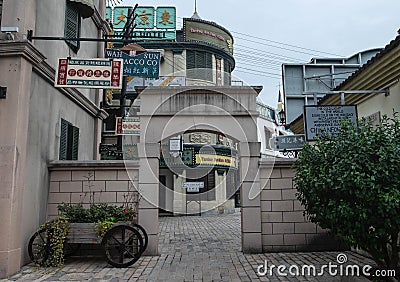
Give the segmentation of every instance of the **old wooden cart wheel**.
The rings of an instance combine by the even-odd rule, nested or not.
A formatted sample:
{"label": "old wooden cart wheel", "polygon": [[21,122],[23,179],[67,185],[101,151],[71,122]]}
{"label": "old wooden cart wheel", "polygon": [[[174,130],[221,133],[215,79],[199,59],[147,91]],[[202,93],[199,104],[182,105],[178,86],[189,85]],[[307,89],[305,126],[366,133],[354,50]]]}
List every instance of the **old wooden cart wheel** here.
{"label": "old wooden cart wheel", "polygon": [[130,266],[137,261],[140,257],[143,251],[144,244],[143,239],[139,231],[138,231],[133,227],[129,225],[124,224],[120,224],[113,227],[109,230],[107,232],[103,238],[102,243],[101,243],[105,253],[108,263],[115,267],[121,268]]}
{"label": "old wooden cart wheel", "polygon": [[143,227],[141,225],[133,223],[134,224],[129,224],[133,227],[140,233],[143,239],[143,244],[144,242],[143,248],[141,252],[142,253],[146,250],[148,243],[148,237],[147,233]]}
{"label": "old wooden cart wheel", "polygon": [[28,253],[31,260],[36,264],[41,266],[45,265],[45,262],[51,257],[54,252],[54,251],[51,246],[49,233],[51,233],[51,229],[49,228],[45,228],[43,229],[38,231],[34,233],[32,237],[30,238],[28,246]]}

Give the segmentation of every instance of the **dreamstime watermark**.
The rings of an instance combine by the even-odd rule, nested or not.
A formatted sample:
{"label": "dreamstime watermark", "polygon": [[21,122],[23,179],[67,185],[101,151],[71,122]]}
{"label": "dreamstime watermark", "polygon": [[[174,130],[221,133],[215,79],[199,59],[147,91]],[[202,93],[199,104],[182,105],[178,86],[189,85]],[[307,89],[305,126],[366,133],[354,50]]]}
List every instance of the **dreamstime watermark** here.
{"label": "dreamstime watermark", "polygon": [[352,277],[356,276],[375,277],[396,277],[396,270],[375,269],[370,265],[366,264],[362,266],[355,264],[345,264],[348,262],[348,258],[346,254],[341,253],[336,256],[336,262],[320,265],[317,266],[312,264],[296,265],[283,265],[285,264],[277,265],[273,264],[269,265],[267,260],[262,264],[257,267],[257,274],[260,276],[313,276],[313,277],[326,275],[335,276],[348,276]]}

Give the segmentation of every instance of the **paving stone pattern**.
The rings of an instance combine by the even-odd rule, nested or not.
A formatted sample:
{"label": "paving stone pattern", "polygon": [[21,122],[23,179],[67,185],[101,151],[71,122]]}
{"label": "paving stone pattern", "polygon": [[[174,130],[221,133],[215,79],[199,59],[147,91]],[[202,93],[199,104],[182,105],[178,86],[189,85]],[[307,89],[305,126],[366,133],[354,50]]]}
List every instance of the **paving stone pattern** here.
{"label": "paving stone pattern", "polygon": [[[43,269],[35,267],[31,264],[23,267],[20,273],[2,281],[141,281],[278,281],[369,281],[362,277],[332,277],[326,271],[324,276],[317,277],[297,276],[277,276],[276,271],[273,276],[266,275],[262,276],[257,275],[257,267],[267,261],[269,266],[272,264],[289,266],[296,265],[301,269],[301,265],[314,265],[318,268],[327,263],[337,263],[336,258],[339,252],[285,253],[275,253],[250,255],[241,253],[240,222],[240,214],[232,214],[230,215],[194,216],[186,217],[170,217],[160,218],[160,256],[148,257],[143,257],[131,267],[121,269],[110,267],[103,258],[87,258],[79,257],[69,258],[62,269]],[[345,252],[348,258],[348,263],[360,265],[373,264],[369,259],[352,252]]]}

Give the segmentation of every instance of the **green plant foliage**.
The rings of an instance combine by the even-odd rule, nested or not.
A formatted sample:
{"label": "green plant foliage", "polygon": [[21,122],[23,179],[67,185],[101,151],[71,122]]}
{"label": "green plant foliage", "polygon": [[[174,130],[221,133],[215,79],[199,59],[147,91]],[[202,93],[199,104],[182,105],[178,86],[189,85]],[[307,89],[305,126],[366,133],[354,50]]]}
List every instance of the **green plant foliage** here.
{"label": "green plant foliage", "polygon": [[97,232],[99,237],[104,237],[104,236],[109,229],[117,222],[114,218],[110,218],[102,221],[98,221],[96,224]]}
{"label": "green plant foliage", "polygon": [[123,206],[117,206],[105,203],[93,204],[86,210],[81,204],[68,204],[64,203],[57,206],[62,215],[70,221],[68,222],[81,223],[96,223],[96,226],[99,237],[103,237],[107,231],[109,229],[115,224],[119,222],[132,222],[135,216],[134,209],[129,207]]}
{"label": "green plant foliage", "polygon": [[85,209],[82,204],[70,204],[65,203],[58,205],[58,209],[62,215],[68,218],[69,222],[82,223],[87,223],[103,221],[112,219],[115,222],[123,222],[132,221],[136,214],[133,209],[134,208],[123,206],[117,206],[105,203],[91,204],[89,208]]}
{"label": "green plant foliage", "polygon": [[360,121],[357,127],[344,120],[342,128],[338,136],[320,138],[313,144],[305,144],[295,165],[297,172],[294,180],[298,190],[297,197],[305,208],[307,214],[312,222],[318,223],[321,227],[330,229],[333,234],[339,235],[352,246],[364,249],[371,254],[380,267],[395,269],[399,263],[399,253],[398,236],[400,228],[400,121],[396,112],[392,118],[383,117],[381,124],[374,127],[364,119]]}
{"label": "green plant foliage", "polygon": [[[39,261],[41,262],[40,266],[51,267],[61,267],[64,263],[64,246],[66,237],[68,233],[69,227],[68,220],[63,216],[61,216],[51,221],[47,222],[39,227],[38,231],[46,231],[49,241],[47,242],[50,246],[42,246],[45,247],[49,247],[50,252],[46,253],[47,258]],[[36,252],[42,252],[45,250],[40,249]]]}

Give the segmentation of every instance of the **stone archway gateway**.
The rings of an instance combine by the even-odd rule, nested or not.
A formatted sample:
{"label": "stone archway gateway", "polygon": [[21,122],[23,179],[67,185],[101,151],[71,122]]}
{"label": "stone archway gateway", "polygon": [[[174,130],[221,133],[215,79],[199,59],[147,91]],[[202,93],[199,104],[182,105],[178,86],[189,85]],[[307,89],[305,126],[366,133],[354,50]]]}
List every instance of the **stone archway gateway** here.
{"label": "stone archway gateway", "polygon": [[150,255],[158,255],[158,241],[159,173],[160,141],[187,131],[217,131],[238,141],[239,172],[241,196],[242,236],[242,250],[247,253],[256,252],[262,252],[261,215],[260,204],[260,185],[258,173],[260,146],[257,140],[257,123],[256,98],[258,94],[252,87],[223,87],[193,86],[191,87],[149,87],[136,90],[140,92],[140,111],[138,115],[141,121],[140,143],[138,144],[139,164],[139,183],[138,188],[142,195],[139,208],[139,223],[147,230],[149,237],[149,245],[146,252]]}

